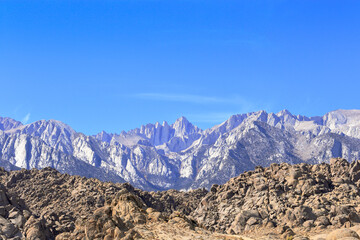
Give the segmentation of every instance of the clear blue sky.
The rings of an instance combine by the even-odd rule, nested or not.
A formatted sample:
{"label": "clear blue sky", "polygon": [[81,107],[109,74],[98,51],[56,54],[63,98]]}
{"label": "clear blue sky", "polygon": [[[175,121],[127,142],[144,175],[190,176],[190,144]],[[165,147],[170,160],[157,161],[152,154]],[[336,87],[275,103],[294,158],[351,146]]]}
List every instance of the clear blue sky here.
{"label": "clear blue sky", "polygon": [[0,116],[7,116],[29,123],[41,119],[55,119],[63,121],[78,131],[93,134],[101,131],[118,132],[135,128],[147,123],[166,120],[170,123],[183,115],[200,127],[207,128],[223,121],[233,114],[264,109],[270,112],[276,112],[286,108],[295,114],[320,115],[335,109],[360,109],[360,1],[301,0],[246,1],[179,0],[99,0],[69,1],[63,0],[41,1],[1,0],[0,8]]}

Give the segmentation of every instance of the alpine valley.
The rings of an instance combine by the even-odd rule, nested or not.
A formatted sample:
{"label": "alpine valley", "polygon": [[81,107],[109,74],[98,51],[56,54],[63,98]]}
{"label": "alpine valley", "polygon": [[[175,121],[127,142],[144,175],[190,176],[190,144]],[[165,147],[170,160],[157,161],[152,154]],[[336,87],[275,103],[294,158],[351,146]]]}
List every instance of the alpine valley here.
{"label": "alpine valley", "polygon": [[103,181],[128,182],[134,186],[146,190],[165,190],[169,189],[188,190],[204,187],[208,189],[214,184],[222,184],[246,171],[253,170],[258,165],[266,167],[273,163],[288,163],[292,164],[303,163],[316,164],[328,161],[332,158],[341,157],[351,162],[360,158],[360,110],[338,110],[330,112],[321,117],[294,116],[287,109],[275,114],[262,111],[234,115],[221,124],[205,130],[196,127],[183,116],[170,125],[166,122],[144,125],[139,128],[117,134],[102,132],[93,136],[88,136],[59,121],[53,120],[41,120],[25,125],[13,119],[0,117],[0,166],[10,170],[52,167],[63,173],[96,178]]}

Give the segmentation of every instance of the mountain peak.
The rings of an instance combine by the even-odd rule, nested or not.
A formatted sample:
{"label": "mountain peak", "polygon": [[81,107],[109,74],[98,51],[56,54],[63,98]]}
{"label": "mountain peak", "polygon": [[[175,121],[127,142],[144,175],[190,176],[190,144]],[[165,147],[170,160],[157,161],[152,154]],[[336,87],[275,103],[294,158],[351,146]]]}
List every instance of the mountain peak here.
{"label": "mountain peak", "polygon": [[11,118],[7,117],[0,117],[0,130],[5,131],[13,129],[23,125],[22,123]]}
{"label": "mountain peak", "polygon": [[285,109],[282,110],[276,114],[276,115],[280,117],[281,116],[283,116],[288,115],[293,116],[289,110]]}
{"label": "mountain peak", "polygon": [[176,120],[175,123],[177,122],[190,123],[186,117],[182,116]]}
{"label": "mountain peak", "polygon": [[330,127],[331,128],[333,128],[338,125],[347,125],[348,128],[349,126],[356,127],[360,127],[360,110],[348,110],[341,109],[333,111],[332,111],[324,115],[323,118],[324,124]]}
{"label": "mountain peak", "polygon": [[326,113],[330,115],[333,114],[340,114],[345,116],[349,116],[352,117],[350,116],[360,115],[360,110],[354,109],[337,109],[339,110],[335,110],[328,113]]}
{"label": "mountain peak", "polygon": [[182,136],[194,133],[199,132],[199,128],[195,126],[190,122],[183,116],[179,118],[170,126],[175,129],[175,135],[178,136]]}
{"label": "mountain peak", "polygon": [[46,126],[50,125],[52,127],[59,128],[59,129],[68,131],[71,134],[73,134],[77,132],[71,127],[65,123],[61,121],[52,119],[49,120],[44,120],[36,121],[36,122],[25,125],[23,126],[27,127],[29,126],[32,130],[33,126],[32,128],[33,125],[36,129],[37,128],[41,126]]}
{"label": "mountain peak", "polygon": [[112,137],[112,134],[110,134],[103,130],[104,131],[102,131],[96,135],[94,137],[102,141],[106,142],[110,142]]}

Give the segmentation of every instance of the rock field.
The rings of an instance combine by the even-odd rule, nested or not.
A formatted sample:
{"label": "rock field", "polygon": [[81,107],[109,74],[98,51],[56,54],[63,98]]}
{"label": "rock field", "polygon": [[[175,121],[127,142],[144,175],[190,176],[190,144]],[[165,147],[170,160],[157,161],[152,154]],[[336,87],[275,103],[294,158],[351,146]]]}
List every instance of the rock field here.
{"label": "rock field", "polygon": [[323,163],[316,165],[302,164],[294,165],[286,164],[273,164],[267,168],[258,167],[253,171],[246,172],[232,179],[223,185],[213,185],[209,192],[203,189],[186,192],[171,190],[160,192],[148,192],[137,189],[126,183],[101,182],[100,180],[63,174],[51,168],[13,171],[9,172],[0,168],[0,239],[64,240],[69,239],[191,239],[270,239],[315,240],[360,239],[360,161],[349,163],[344,158],[331,159],[330,164]]}

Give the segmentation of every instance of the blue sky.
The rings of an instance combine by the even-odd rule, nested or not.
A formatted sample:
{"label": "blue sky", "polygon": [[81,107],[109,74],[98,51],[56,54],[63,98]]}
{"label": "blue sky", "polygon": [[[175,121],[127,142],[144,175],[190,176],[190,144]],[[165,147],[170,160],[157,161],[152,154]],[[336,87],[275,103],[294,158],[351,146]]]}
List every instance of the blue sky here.
{"label": "blue sky", "polygon": [[69,124],[76,130],[90,135],[101,131],[118,132],[135,128],[147,123],[166,120],[171,123],[181,116],[185,116],[194,123],[204,129],[226,120],[230,115],[263,109],[273,113],[288,108],[292,113],[311,116],[320,115],[335,109],[360,109],[360,1],[302,0],[245,1],[179,0],[100,0],[69,1],[65,0],[37,1],[1,0],[0,8],[0,116],[6,116],[27,122],[43,119],[57,119]]}

